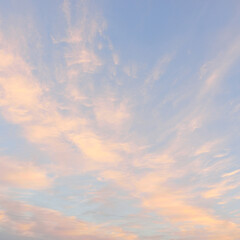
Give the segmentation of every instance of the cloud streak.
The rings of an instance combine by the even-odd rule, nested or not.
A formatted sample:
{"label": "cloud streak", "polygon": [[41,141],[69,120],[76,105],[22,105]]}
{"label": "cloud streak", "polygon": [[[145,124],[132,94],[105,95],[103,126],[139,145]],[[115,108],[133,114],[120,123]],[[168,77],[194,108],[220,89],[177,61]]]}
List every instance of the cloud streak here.
{"label": "cloud streak", "polygon": [[[135,240],[158,239],[238,240],[240,233],[238,213],[239,187],[238,141],[239,119],[237,114],[238,90],[237,76],[240,53],[239,36],[234,29],[240,28],[229,16],[229,25],[215,24],[210,21],[208,10],[192,3],[183,3],[171,20],[161,9],[173,9],[170,3],[129,3],[127,10],[122,3],[74,1],[65,0],[60,3],[35,3],[23,9],[12,10],[3,15],[0,43],[0,129],[2,133],[0,141],[0,225],[10,240],[11,235],[21,239]],[[194,20],[194,30],[182,24],[193,20],[184,7],[199,12],[201,21]],[[134,9],[134,15],[123,15],[118,13]],[[39,14],[43,6],[46,11],[46,17]],[[186,21],[178,20],[182,10]],[[4,27],[5,22],[9,26],[17,26],[14,30]],[[218,39],[216,46],[211,45],[212,39]],[[178,28],[171,26],[172,22],[180,24]],[[218,20],[225,16],[216,12]],[[28,18],[30,23],[24,28]],[[157,15],[154,9],[160,9]]]}

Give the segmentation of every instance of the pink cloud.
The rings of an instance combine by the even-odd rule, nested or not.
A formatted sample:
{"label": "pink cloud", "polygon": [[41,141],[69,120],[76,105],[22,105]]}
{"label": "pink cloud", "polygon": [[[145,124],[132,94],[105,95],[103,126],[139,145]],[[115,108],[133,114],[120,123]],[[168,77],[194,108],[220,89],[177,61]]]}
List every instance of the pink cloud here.
{"label": "pink cloud", "polygon": [[21,188],[38,190],[47,188],[51,186],[52,180],[47,176],[47,172],[39,167],[30,162],[17,161],[12,159],[8,157],[0,157],[0,166],[1,168],[0,183],[4,187],[14,187]]}

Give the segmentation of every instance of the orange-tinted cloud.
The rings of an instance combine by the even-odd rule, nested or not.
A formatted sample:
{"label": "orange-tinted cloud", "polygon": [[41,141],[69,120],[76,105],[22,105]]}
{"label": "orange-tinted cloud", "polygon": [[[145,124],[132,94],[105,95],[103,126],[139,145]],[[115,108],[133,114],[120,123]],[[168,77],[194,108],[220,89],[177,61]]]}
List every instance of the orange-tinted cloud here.
{"label": "orange-tinted cloud", "polygon": [[40,190],[43,189],[48,188],[50,187],[52,182],[51,178],[49,178],[46,171],[37,166],[30,162],[17,161],[12,159],[13,158],[5,157],[0,157],[0,169],[1,167],[0,183],[3,186],[8,188],[10,187],[14,187],[28,189]]}

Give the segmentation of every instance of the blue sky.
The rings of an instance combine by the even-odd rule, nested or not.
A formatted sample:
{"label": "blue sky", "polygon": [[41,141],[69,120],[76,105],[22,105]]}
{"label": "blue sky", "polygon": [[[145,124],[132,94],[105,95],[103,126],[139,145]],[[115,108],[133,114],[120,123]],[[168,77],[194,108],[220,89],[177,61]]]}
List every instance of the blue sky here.
{"label": "blue sky", "polygon": [[240,98],[239,94],[240,58],[240,5],[238,1],[151,1],[117,0],[79,1],[14,1],[0,1],[0,210],[0,239],[41,240],[121,240],[238,240],[240,235],[240,177],[239,148]]}

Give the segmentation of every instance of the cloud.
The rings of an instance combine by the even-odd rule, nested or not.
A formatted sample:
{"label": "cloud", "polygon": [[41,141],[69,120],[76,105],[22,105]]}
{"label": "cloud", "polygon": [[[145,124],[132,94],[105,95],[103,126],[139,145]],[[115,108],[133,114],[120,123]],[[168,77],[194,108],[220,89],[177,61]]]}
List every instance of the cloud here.
{"label": "cloud", "polygon": [[[61,39],[57,39],[53,38],[55,44],[63,42],[68,43],[67,47],[65,50],[65,57],[69,73],[71,73],[74,68],[75,73],[75,77],[80,74],[85,73],[94,73],[97,69],[97,68],[103,64],[99,56],[97,56],[95,49],[97,36],[102,34],[103,30],[107,27],[105,22],[96,11],[94,8],[90,10],[90,6],[83,1],[79,1],[73,8],[70,1],[64,1],[62,7],[63,12],[67,23],[66,36]],[[78,14],[77,18],[72,17],[76,11]],[[69,78],[73,77],[73,75],[69,74]],[[97,14],[93,14],[94,11]]]}
{"label": "cloud", "polygon": [[1,166],[0,184],[4,187],[11,187],[27,189],[40,190],[45,189],[50,187],[52,183],[52,179],[48,176],[46,170],[43,169],[37,166],[30,162],[17,161],[12,159],[8,157],[0,157],[0,168]]}
{"label": "cloud", "polygon": [[[21,126],[22,134],[29,142],[37,144],[40,150],[46,151],[58,164],[68,165],[67,168],[72,167],[73,171],[76,171],[76,165],[89,165],[91,169],[97,169],[99,163],[111,163],[116,164],[122,160],[120,151],[125,151],[121,141],[110,140],[106,140],[106,136],[96,133],[98,125],[112,125],[113,129],[123,125],[129,118],[129,113],[127,103],[123,101],[117,102],[102,98],[102,102],[97,99],[89,99],[89,96],[77,86],[75,81],[67,81],[67,77],[62,83],[58,82],[59,86],[63,84],[65,89],[69,90],[71,94],[62,95],[64,104],[56,99],[57,94],[53,87],[54,83],[42,84],[42,75],[37,77],[34,73],[34,67],[29,64],[22,53],[14,43],[14,38],[9,44],[4,37],[2,39],[3,50],[0,53],[0,67],[2,71],[0,75],[0,91],[1,97],[0,104],[2,114],[7,121]],[[89,23],[87,22],[89,11],[86,7],[76,9],[84,14],[77,20],[72,23],[71,16],[71,6],[70,2],[64,1],[64,11],[68,20],[67,39],[56,40],[56,44],[62,42],[68,42],[68,48],[64,50],[63,57],[66,61],[66,65],[63,71],[69,73],[75,69],[75,65],[81,65],[76,68],[76,78],[83,73],[91,74],[100,63],[94,49],[96,36],[101,33],[105,26],[102,19],[99,23],[95,17]],[[78,102],[91,110],[96,116],[97,124],[78,106]],[[69,160],[74,165],[69,165]]]}
{"label": "cloud", "polygon": [[[176,235],[180,236],[185,233],[185,237],[190,237],[194,238],[197,236],[201,237],[198,239],[237,239],[238,234],[240,233],[240,229],[237,223],[235,223],[230,220],[226,220],[213,215],[212,211],[207,210],[204,208],[192,205],[188,203],[186,197],[180,193],[173,192],[169,189],[162,189],[160,193],[147,197],[143,201],[143,206],[154,211],[156,211],[162,216],[163,216],[181,231]],[[197,233],[199,228],[201,231]]]}
{"label": "cloud", "polygon": [[[19,57],[10,52],[6,52],[3,54],[8,55],[9,60],[7,65],[6,63],[0,65],[2,69],[0,77],[0,92],[1,98],[0,105],[3,111],[3,115],[9,120],[15,123],[22,122],[27,122],[32,120],[32,113],[37,109],[41,109],[42,105],[40,99],[42,92],[42,88],[38,82],[34,81],[33,77],[31,73],[31,68]],[[0,57],[4,58],[4,56],[0,56]]]}
{"label": "cloud", "polygon": [[213,151],[220,142],[220,140],[213,140],[215,141],[211,141],[206,143],[201,146],[196,150],[195,155],[200,155],[206,153],[211,153],[211,151]]}
{"label": "cloud", "polygon": [[77,134],[73,134],[69,135],[69,139],[77,146],[78,146],[81,151],[82,151],[84,155],[93,160],[97,162],[108,163],[118,163],[121,159],[119,155],[114,151],[108,143],[103,140],[93,133],[89,132],[90,133]]}
{"label": "cloud", "polygon": [[1,50],[0,53],[0,63],[1,69],[5,67],[7,67],[13,64],[13,63],[15,59],[13,55],[6,52],[7,51]]}
{"label": "cloud", "polygon": [[111,127],[116,128],[121,127],[122,125],[127,123],[130,118],[130,114],[129,107],[127,101],[117,101],[117,99],[112,98],[105,96],[105,98],[96,99],[95,102],[93,109],[94,107],[94,112],[96,116],[96,120],[98,121],[100,125],[106,125],[111,128]]}
{"label": "cloud", "polygon": [[221,181],[213,185],[209,186],[210,190],[207,191],[203,193],[203,197],[208,198],[218,198],[222,196],[224,194],[230,190],[237,188],[240,184],[238,183],[237,183],[231,179],[227,179],[223,181]]}
{"label": "cloud", "polygon": [[33,206],[25,203],[2,198],[0,201],[0,204],[2,209],[0,215],[0,226],[5,230],[10,231],[18,235],[26,236],[30,236],[35,238],[46,239],[74,239],[105,240],[110,239],[117,240],[134,240],[138,239],[135,234],[128,233],[123,231],[120,227],[96,225],[97,224],[82,221],[73,216],[65,216],[61,213],[57,211],[50,209]]}
{"label": "cloud", "polygon": [[222,177],[227,177],[232,176],[240,172],[240,169],[236,169],[238,170],[235,170],[231,172],[223,174]]}
{"label": "cloud", "polygon": [[235,36],[229,43],[227,48],[223,49],[218,55],[216,58],[203,65],[200,72],[201,77],[200,78],[204,80],[204,82],[202,90],[200,91],[200,95],[202,96],[208,93],[212,90],[216,89],[218,85],[226,75],[231,68],[239,57],[240,57],[240,53],[239,36]]}
{"label": "cloud", "polygon": [[[21,51],[15,38],[7,44],[8,34],[4,34],[0,56],[0,102],[1,112],[5,120],[21,127],[23,137],[48,154],[51,164],[47,170],[35,164],[8,158],[0,159],[0,163],[3,173],[0,177],[1,186],[25,189],[42,190],[52,187],[52,179],[48,177],[48,171],[52,171],[64,176],[70,174],[69,178],[80,177],[72,174],[89,173],[82,178],[92,177],[102,193],[102,198],[108,199],[105,188],[110,192],[120,191],[113,196],[122,195],[134,204],[132,211],[146,212],[154,218],[153,227],[158,228],[161,218],[167,230],[174,228],[173,238],[194,239],[238,239],[239,229],[234,220],[226,220],[224,209],[219,212],[216,206],[220,199],[223,204],[227,201],[225,194],[239,186],[235,183],[238,170],[223,174],[232,158],[216,159],[216,151],[226,142],[218,140],[209,141],[212,121],[207,121],[215,114],[210,111],[215,108],[214,102],[209,101],[208,94],[216,89],[238,58],[240,50],[237,38],[211,61],[207,61],[200,70],[200,76],[193,85],[194,91],[189,91],[189,84],[178,78],[185,92],[175,90],[162,99],[161,96],[150,96],[151,101],[143,105],[141,99],[145,95],[134,90],[131,94],[112,78],[118,78],[117,72],[123,71],[125,84],[131,78],[135,78],[132,86],[137,86],[144,75],[138,63],[126,64],[121,71],[120,65],[126,61],[116,54],[103,32],[106,28],[106,23],[93,6],[85,1],[74,2],[64,0],[62,7],[66,23],[61,36],[52,35],[54,53],[57,49],[56,62],[51,64],[44,63],[49,70],[51,76],[45,80],[45,73],[36,73],[38,66],[35,61],[29,60],[32,48]],[[61,239],[96,240],[119,239],[134,240],[139,238],[118,227],[113,227],[114,221],[127,220],[114,215],[114,220],[100,224],[91,223],[72,216],[66,216],[57,211],[45,208],[35,207],[28,204],[1,200],[0,224],[9,232],[40,239]],[[173,58],[173,55],[165,55],[153,66],[144,82],[144,90],[148,91],[150,87],[164,75]],[[143,229],[134,229],[139,235],[149,228],[143,224]],[[69,191],[69,185],[63,183],[60,191]],[[78,184],[87,188],[85,181],[79,180]],[[145,111],[153,103],[153,110]],[[89,191],[96,200],[96,193]],[[131,107],[134,101],[138,107]],[[53,201],[58,201],[58,198],[54,196]],[[24,40],[26,34],[20,34]],[[157,235],[156,240],[163,236]],[[55,76],[55,70],[60,72]],[[209,157],[212,152],[215,157]],[[20,214],[19,220],[15,214]],[[130,229],[131,225],[123,228]]]}
{"label": "cloud", "polygon": [[218,220],[210,214],[206,213],[206,211],[200,208],[192,206],[186,203],[181,195],[168,193],[166,193],[168,192],[163,190],[161,194],[154,195],[148,198],[144,199],[143,204],[143,206],[157,211],[162,215],[166,216],[170,221],[177,222],[184,225],[184,222],[187,222],[192,223],[198,225],[204,225],[206,226],[214,224],[218,224],[221,222]]}
{"label": "cloud", "polygon": [[139,70],[138,68],[139,68],[137,64],[135,63],[131,63],[127,64],[127,65],[123,67],[123,72],[129,77],[133,78],[137,78],[137,74]]}
{"label": "cloud", "polygon": [[87,73],[92,72],[94,72],[98,66],[101,66],[102,64],[99,58],[92,52],[86,49],[80,47],[79,49],[75,48],[72,52],[66,55],[66,61],[68,66],[73,66],[79,65],[78,71],[87,72]]}
{"label": "cloud", "polygon": [[113,61],[115,65],[118,65],[119,63],[119,57],[115,52],[113,55]]}
{"label": "cloud", "polygon": [[145,84],[152,84],[156,81],[160,79],[160,78],[164,73],[168,65],[171,61],[173,57],[170,55],[165,55],[165,56],[158,60],[158,61],[152,71],[146,79],[145,82]]}

